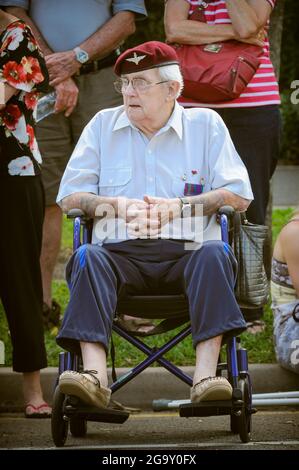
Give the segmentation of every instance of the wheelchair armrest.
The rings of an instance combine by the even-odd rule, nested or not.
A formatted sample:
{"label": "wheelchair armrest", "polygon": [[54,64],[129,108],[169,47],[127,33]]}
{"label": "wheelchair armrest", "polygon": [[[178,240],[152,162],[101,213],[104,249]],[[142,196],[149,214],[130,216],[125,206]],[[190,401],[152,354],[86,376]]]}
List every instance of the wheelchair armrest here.
{"label": "wheelchair armrest", "polygon": [[85,214],[81,209],[75,208],[68,211],[67,216],[67,218],[72,219],[72,218],[81,217],[83,218],[85,215]]}
{"label": "wheelchair armrest", "polygon": [[[73,219],[73,249],[74,251],[83,243],[91,243],[92,233],[93,219],[87,216],[85,212],[78,208],[75,208],[68,211],[67,216],[68,219]],[[83,233],[81,234],[81,227],[83,227]],[[81,241],[81,236],[82,234],[82,243]],[[79,222],[78,220],[79,217]]]}
{"label": "wheelchair armrest", "polygon": [[81,223],[86,223],[93,220],[93,219],[87,216],[82,210],[78,208],[73,208],[75,209],[71,209],[67,214],[67,218],[70,219],[74,219],[78,217],[82,218],[81,219]]}
{"label": "wheelchair armrest", "polygon": [[[226,237],[230,245],[232,245],[233,241],[234,218],[236,212],[234,208],[231,206],[227,205],[219,208],[217,212],[216,218],[217,222],[221,225],[221,229],[222,239],[226,239]],[[226,227],[227,233],[225,236],[225,230],[221,220],[221,215],[225,215],[227,218],[227,223]],[[223,231],[224,228],[224,233]]]}

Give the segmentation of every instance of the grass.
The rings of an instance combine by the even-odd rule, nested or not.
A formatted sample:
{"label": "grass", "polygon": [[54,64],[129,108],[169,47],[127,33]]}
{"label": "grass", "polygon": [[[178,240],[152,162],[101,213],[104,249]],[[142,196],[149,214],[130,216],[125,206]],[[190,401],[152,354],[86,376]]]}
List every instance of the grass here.
{"label": "grass", "polygon": [[[242,334],[242,346],[248,350],[249,362],[254,363],[270,363],[275,362],[275,355],[273,345],[273,332],[272,325],[273,321],[271,309],[268,305],[265,309],[264,320],[266,324],[266,328],[263,332],[256,335],[251,335],[246,332]],[[116,352],[116,367],[131,367],[144,357],[144,355],[128,343],[116,335],[112,335]],[[191,340],[191,337],[184,340],[171,351],[164,356],[179,366],[193,365],[195,358]],[[9,367],[12,363],[12,353],[9,330],[8,329],[3,308],[0,303],[0,337],[5,345],[5,365]],[[57,366],[58,358],[58,353],[62,350],[56,345],[55,338],[58,328],[54,328],[50,331],[45,333],[45,339],[48,357],[49,366]],[[276,239],[277,235],[292,213],[292,209],[277,209],[273,211],[272,223],[273,243]],[[69,296],[67,285],[64,281],[53,281],[53,296],[61,305],[64,312],[68,302]],[[72,224],[70,220],[65,220],[63,229],[62,250],[70,249],[72,243]],[[179,329],[154,337],[146,338],[145,342],[152,347],[159,347],[172,337],[175,332],[180,330]],[[111,365],[110,357],[107,364]]]}

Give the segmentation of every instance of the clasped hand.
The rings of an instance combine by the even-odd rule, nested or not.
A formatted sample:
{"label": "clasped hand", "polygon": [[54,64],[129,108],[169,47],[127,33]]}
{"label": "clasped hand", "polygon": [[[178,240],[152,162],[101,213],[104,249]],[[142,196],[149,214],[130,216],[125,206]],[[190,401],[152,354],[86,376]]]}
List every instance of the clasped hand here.
{"label": "clasped hand", "polygon": [[124,208],[118,213],[118,217],[123,218],[126,222],[129,236],[133,238],[140,238],[144,237],[157,238],[160,234],[163,227],[164,226],[176,218],[180,217],[181,207],[179,199],[175,198],[170,199],[147,196],[144,196],[143,200],[122,198],[121,204]]}

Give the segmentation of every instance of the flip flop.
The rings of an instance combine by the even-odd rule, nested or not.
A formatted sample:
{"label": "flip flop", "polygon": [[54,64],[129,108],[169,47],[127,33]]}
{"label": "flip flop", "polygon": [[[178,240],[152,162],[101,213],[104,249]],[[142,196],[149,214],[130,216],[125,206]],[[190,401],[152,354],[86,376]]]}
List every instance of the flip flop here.
{"label": "flip flop", "polygon": [[52,408],[45,402],[43,403],[37,407],[30,403],[27,404],[25,408],[25,417],[31,419],[39,419],[50,418],[52,413]]}

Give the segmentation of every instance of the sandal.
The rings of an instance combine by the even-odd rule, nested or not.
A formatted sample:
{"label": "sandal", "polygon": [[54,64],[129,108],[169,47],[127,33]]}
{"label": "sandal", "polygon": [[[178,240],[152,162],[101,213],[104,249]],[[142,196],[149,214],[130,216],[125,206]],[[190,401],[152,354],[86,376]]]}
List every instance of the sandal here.
{"label": "sandal", "polygon": [[261,333],[265,330],[266,326],[265,322],[261,320],[254,320],[246,323],[247,328],[246,332],[251,334],[254,335]]}
{"label": "sandal", "polygon": [[43,306],[43,320],[45,329],[49,330],[56,326],[59,326],[60,320],[61,311],[61,307],[53,298],[52,303],[50,308],[44,301]]}
{"label": "sandal", "polygon": [[34,406],[33,404],[29,403],[26,405],[25,410],[25,417],[31,419],[39,419],[50,418],[52,414],[52,408],[45,402],[38,406]]}
{"label": "sandal", "polygon": [[116,320],[116,323],[127,331],[133,334],[147,334],[152,331],[155,327],[155,323],[154,325],[151,320],[143,318],[138,317],[134,317],[127,315],[123,314],[119,314]]}

